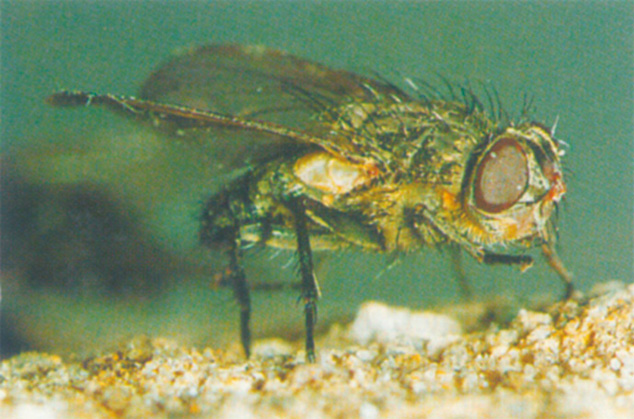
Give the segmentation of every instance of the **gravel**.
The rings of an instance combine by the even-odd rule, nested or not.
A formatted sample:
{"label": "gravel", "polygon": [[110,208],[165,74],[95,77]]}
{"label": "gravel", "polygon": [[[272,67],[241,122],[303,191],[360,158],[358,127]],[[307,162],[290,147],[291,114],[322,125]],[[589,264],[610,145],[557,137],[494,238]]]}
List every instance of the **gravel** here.
{"label": "gravel", "polygon": [[170,340],[139,337],[117,350],[82,360],[64,359],[54,354],[24,353],[0,363],[0,418],[46,418],[289,418],[357,417],[366,419],[402,417],[415,418],[634,418],[634,285],[609,286],[589,299],[552,304],[543,311],[519,310],[510,323],[474,331],[457,316],[435,312],[416,312],[372,302],[362,306],[355,321],[349,325],[333,325],[328,333],[320,338],[318,361],[307,365],[300,343],[273,339],[256,342],[253,359],[245,361],[238,350],[182,347]]}

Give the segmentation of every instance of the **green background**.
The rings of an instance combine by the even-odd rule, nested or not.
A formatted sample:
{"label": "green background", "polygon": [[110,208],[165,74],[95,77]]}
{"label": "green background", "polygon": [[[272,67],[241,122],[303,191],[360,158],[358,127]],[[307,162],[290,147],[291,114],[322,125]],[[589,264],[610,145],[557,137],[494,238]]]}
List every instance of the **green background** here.
{"label": "green background", "polygon": [[[439,73],[451,79],[494,83],[508,109],[518,109],[525,91],[535,96],[536,118],[551,126],[558,118],[557,136],[570,146],[565,159],[569,190],[560,215],[560,253],[582,290],[588,290],[595,282],[610,280],[632,282],[634,267],[634,10],[631,2],[319,2],[305,1],[239,2],[111,2],[22,1],[2,3],[2,78],[1,107],[3,156],[20,156],[28,181],[45,185],[86,181],[104,186],[138,214],[139,223],[164,251],[202,269],[172,274],[169,291],[148,300],[122,294],[115,297],[64,290],[27,292],[18,286],[21,278],[3,279],[3,327],[19,328],[33,347],[76,350],[139,332],[179,337],[201,345],[234,341],[237,313],[229,292],[209,289],[204,271],[218,262],[196,246],[197,212],[213,184],[200,152],[167,144],[103,111],[65,111],[47,107],[42,99],[61,88],[133,95],[148,74],[180,48],[213,43],[262,44],[335,67],[397,80],[405,76],[433,79]],[[322,260],[318,270],[324,296],[320,306],[320,321],[348,315],[366,298],[420,307],[459,299],[446,255],[425,249],[405,256],[388,272],[377,276],[390,262],[389,256],[346,253]],[[536,266],[522,274],[511,268],[480,266],[469,260],[465,265],[478,295],[561,293],[561,283],[538,256]],[[254,330],[256,334],[301,331],[301,311],[294,292],[254,294]],[[265,280],[294,277],[289,253],[254,252],[248,267],[250,275]]]}

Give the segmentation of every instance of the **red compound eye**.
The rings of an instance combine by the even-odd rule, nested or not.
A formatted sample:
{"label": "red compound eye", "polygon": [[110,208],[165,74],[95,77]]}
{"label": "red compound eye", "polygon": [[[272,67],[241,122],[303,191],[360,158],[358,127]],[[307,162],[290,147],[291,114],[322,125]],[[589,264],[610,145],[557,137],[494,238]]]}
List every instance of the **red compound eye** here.
{"label": "red compound eye", "polygon": [[477,168],[474,193],[476,206],[481,210],[491,213],[496,213],[509,208],[520,199],[527,187],[528,181],[528,166],[525,154],[516,140],[505,138],[497,142],[486,154]]}

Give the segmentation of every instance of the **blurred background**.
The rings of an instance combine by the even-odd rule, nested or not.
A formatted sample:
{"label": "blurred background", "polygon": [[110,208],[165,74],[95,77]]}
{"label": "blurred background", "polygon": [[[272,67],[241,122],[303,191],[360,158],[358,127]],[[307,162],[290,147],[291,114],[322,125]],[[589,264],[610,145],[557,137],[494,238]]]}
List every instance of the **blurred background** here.
{"label": "blurred background", "polygon": [[[99,109],[64,110],[47,107],[43,99],[59,89],[76,89],[134,95],[147,76],[179,49],[213,43],[259,44],[286,51],[334,67],[400,81],[404,76],[435,80],[439,74],[453,80],[493,83],[507,109],[520,109],[524,92],[535,96],[535,118],[550,126],[558,119],[556,136],[570,145],[565,158],[569,190],[560,215],[560,253],[582,291],[606,279],[632,282],[634,270],[634,15],[632,2],[435,2],[221,1],[217,2],[5,1],[1,3],[1,224],[1,356],[31,348],[65,354],[89,352],[141,333],[176,338],[189,345],[223,345],[238,342],[237,311],[230,290],[214,289],[210,278],[224,267],[223,257],[198,246],[198,218],[203,203],[222,182],[207,145],[186,145]],[[320,325],[350,316],[364,299],[373,299],[421,308],[459,301],[447,255],[427,248],[404,256],[388,271],[390,256],[349,252],[333,255],[317,255],[317,274],[321,282]],[[504,294],[526,297],[545,292],[558,297],[564,288],[535,251],[536,265],[524,274],[512,268],[481,266],[466,257],[466,269],[479,299]],[[269,335],[300,336],[303,321],[296,291],[253,292],[253,331],[256,337]],[[251,280],[289,282],[295,277],[291,253],[256,249],[247,255],[247,274]]]}

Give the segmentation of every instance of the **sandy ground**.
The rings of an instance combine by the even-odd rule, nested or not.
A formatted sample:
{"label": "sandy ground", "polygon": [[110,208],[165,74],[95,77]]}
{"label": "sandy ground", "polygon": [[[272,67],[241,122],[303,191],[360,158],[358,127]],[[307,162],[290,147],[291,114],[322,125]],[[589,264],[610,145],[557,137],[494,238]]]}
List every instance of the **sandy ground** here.
{"label": "sandy ground", "polygon": [[226,350],[180,347],[176,342],[139,337],[118,349],[88,359],[68,360],[51,354],[25,353],[7,360],[0,365],[0,418],[191,418],[352,418],[634,418],[634,285],[610,285],[591,298],[552,305],[541,312],[519,309],[511,322],[501,326],[490,325],[484,330],[474,331],[473,319],[483,314],[475,306],[443,312],[413,312],[376,303],[365,303],[351,325],[335,325],[318,341],[318,361],[307,365],[300,343],[270,340],[256,342],[253,359],[245,362],[238,348]]}

